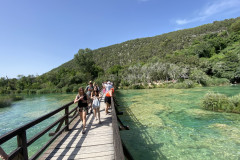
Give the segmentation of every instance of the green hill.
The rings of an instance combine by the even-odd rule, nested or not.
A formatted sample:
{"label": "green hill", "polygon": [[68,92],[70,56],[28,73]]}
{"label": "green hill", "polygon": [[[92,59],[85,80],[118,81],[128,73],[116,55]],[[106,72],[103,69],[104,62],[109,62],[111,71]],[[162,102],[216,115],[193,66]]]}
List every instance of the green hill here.
{"label": "green hill", "polygon": [[[205,35],[212,35],[224,33],[229,30],[230,27],[234,22],[240,18],[230,19],[222,21],[215,21],[214,23],[208,24],[194,28],[181,30],[153,37],[134,39],[136,40],[131,40],[118,44],[93,50],[93,58],[96,64],[106,69],[113,65],[120,65],[122,66],[127,65],[131,65],[135,63],[142,62],[146,63],[149,59],[158,58],[160,59],[163,58],[168,54],[173,54],[175,51],[184,49],[194,44],[197,40],[201,41]],[[75,64],[74,59],[53,70],[58,70],[63,67],[70,68],[74,68]]]}
{"label": "green hill", "polygon": [[79,85],[85,85],[90,80],[94,80],[99,84],[107,79],[111,80],[123,87],[129,87],[138,88],[149,87],[148,83],[159,83],[163,87],[188,88],[197,85],[218,85],[231,82],[240,82],[240,17],[233,19],[229,19],[222,21],[216,21],[212,23],[189,29],[181,30],[160,35],[153,37],[142,38],[131,40],[121,43],[93,50],[87,48],[81,49],[74,55],[72,60],[67,62],[56,68],[38,77],[30,76],[23,76],[18,79],[10,79],[0,78],[0,93],[18,93],[22,92],[29,93],[68,92],[77,91]]}

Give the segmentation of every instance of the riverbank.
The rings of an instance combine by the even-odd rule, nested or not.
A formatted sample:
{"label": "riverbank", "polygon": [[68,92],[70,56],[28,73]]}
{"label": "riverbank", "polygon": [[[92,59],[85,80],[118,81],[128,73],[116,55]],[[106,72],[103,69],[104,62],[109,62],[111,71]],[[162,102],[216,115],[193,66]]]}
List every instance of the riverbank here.
{"label": "riverbank", "polygon": [[187,79],[182,81],[177,80],[165,81],[153,81],[150,83],[144,83],[128,84],[123,83],[125,84],[119,86],[119,89],[144,89],[161,88],[167,88],[184,89],[200,87],[221,86],[227,86],[232,84],[227,79],[223,78],[212,78],[207,81],[203,83],[198,83],[195,81]]}

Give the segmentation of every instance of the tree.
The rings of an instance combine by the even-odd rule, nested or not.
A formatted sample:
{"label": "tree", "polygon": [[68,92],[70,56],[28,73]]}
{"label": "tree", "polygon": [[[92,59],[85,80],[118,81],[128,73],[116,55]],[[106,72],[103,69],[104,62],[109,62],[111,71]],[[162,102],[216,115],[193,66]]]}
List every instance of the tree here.
{"label": "tree", "polygon": [[235,32],[236,32],[240,31],[240,19],[238,20],[234,23],[231,25],[230,29]]}

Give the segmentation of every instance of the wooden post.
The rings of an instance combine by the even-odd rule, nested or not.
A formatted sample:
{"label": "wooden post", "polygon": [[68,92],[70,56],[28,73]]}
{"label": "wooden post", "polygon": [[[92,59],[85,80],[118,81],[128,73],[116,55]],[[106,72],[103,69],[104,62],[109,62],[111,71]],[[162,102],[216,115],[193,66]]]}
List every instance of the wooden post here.
{"label": "wooden post", "polygon": [[69,131],[69,107],[68,105],[65,109],[65,116],[66,114],[65,121],[65,125],[67,125],[66,129],[65,130],[65,131]]}
{"label": "wooden post", "polygon": [[25,130],[22,132],[18,135],[17,134],[17,139],[18,147],[21,147],[22,149],[21,155],[18,157],[23,160],[27,160],[28,159],[28,155],[27,142],[26,132]]}

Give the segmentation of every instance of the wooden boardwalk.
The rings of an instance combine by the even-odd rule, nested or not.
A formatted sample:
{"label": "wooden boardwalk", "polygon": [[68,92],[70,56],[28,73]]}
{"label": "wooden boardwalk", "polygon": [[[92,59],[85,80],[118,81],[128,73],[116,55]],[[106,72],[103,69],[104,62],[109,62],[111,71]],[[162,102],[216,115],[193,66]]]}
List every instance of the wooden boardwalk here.
{"label": "wooden boardwalk", "polygon": [[69,132],[65,132],[60,135],[48,148],[41,156],[39,159],[44,160],[58,160],[75,159],[98,160],[110,160],[114,159],[114,155],[113,134],[112,121],[112,117],[111,113],[105,116],[105,104],[102,100],[100,104],[101,123],[99,124],[94,118],[93,114],[87,115],[86,132],[85,134],[82,134],[82,123],[79,116],[71,123]]}

